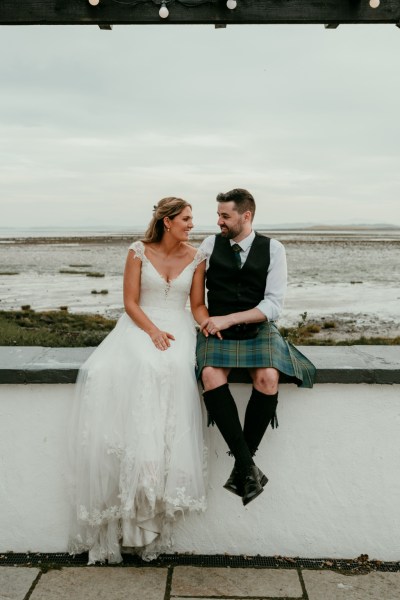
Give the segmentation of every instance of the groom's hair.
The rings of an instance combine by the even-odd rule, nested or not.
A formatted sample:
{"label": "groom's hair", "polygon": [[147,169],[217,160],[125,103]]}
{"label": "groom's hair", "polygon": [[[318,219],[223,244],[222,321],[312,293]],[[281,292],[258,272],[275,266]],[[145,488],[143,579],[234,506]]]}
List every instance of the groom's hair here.
{"label": "groom's hair", "polygon": [[256,208],[255,201],[251,193],[245,189],[240,188],[236,188],[232,190],[225,193],[219,193],[216,198],[217,202],[231,202],[231,201],[235,203],[235,209],[241,214],[247,211],[250,211],[252,216],[252,221],[254,218]]}

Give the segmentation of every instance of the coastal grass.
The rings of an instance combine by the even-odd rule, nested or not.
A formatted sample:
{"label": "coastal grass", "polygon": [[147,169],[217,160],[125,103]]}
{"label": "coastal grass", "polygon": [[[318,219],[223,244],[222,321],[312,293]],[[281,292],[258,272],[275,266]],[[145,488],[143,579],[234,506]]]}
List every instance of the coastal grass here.
{"label": "coastal grass", "polygon": [[341,339],[315,339],[308,337],[301,339],[295,344],[313,346],[342,346],[365,345],[400,345],[400,335],[392,338],[386,337],[367,337],[363,335],[357,338],[339,340]]}
{"label": "coastal grass", "polygon": [[28,305],[22,311],[0,311],[0,346],[34,346],[57,347],[78,347],[97,346],[115,326],[116,321],[97,315],[69,314],[66,306],[60,307],[59,311],[34,312]]}
{"label": "coastal grass", "polygon": [[[115,326],[116,321],[99,315],[68,313],[68,306],[63,306],[58,310],[36,312],[28,305],[24,305],[21,310],[13,311],[0,311],[0,346],[33,346],[56,347],[78,347],[97,346]],[[323,346],[377,345],[400,345],[400,336],[391,338],[385,337],[368,337],[361,335],[356,339],[324,339],[312,337],[325,329],[332,329],[336,327],[335,322],[329,322],[328,328],[324,323],[306,323],[307,314],[303,313],[302,318],[296,326],[279,328],[282,335],[291,342],[300,345]],[[105,289],[95,293],[106,293]]]}

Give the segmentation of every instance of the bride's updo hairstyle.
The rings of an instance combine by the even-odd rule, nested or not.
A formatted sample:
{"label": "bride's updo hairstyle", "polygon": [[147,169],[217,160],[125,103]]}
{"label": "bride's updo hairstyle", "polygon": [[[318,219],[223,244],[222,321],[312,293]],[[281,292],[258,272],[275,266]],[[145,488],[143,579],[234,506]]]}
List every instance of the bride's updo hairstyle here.
{"label": "bride's updo hairstyle", "polygon": [[182,212],[183,209],[187,207],[193,208],[188,202],[182,199],[174,197],[167,197],[160,200],[153,208],[153,217],[148,227],[143,240],[144,243],[160,242],[165,232],[164,219],[166,216],[171,220]]}

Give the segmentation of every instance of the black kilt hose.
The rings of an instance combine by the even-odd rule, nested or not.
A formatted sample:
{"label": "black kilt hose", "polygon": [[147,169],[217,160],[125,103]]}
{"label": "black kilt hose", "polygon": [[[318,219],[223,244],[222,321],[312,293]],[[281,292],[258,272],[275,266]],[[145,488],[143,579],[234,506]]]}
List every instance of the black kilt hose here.
{"label": "black kilt hose", "polygon": [[[281,380],[295,383],[300,387],[309,388],[313,387],[316,369],[314,365],[292,344],[283,338],[274,322],[265,321],[261,325],[260,330],[255,338],[242,340],[220,340],[215,336],[206,337],[199,331],[197,339],[197,376],[200,380],[203,368],[207,366],[248,369],[258,367],[272,367],[278,370],[282,375]],[[222,329],[221,333],[222,337],[224,333]]]}

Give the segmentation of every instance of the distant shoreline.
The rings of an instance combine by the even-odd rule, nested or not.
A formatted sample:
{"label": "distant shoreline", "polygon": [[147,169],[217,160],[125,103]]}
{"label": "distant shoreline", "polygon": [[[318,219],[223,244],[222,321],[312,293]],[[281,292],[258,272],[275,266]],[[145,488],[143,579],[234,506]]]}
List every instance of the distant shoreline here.
{"label": "distant shoreline", "polygon": [[[328,240],[332,242],[352,241],[363,242],[385,242],[400,243],[400,227],[371,228],[365,227],[352,227],[330,228],[326,226],[315,226],[311,228],[301,228],[270,229],[259,227],[255,228],[258,233],[280,239],[285,242],[310,243]],[[23,234],[6,236],[0,230],[0,245],[4,246],[11,245],[49,245],[53,244],[62,245],[108,244],[117,245],[133,242],[144,237],[144,231],[136,231],[121,233],[106,232],[92,233],[88,232],[82,233],[68,231],[64,233],[47,233],[40,235]],[[189,241],[196,245],[200,243],[207,236],[217,233],[216,228],[208,230],[199,230],[192,234]]]}
{"label": "distant shoreline", "polygon": [[[130,231],[123,228],[103,227],[89,229],[68,227],[30,228],[0,227],[0,244],[56,244],[61,243],[82,244],[105,243],[118,244],[143,238],[146,226],[134,228]],[[273,237],[287,237],[296,235],[310,237],[319,235],[328,237],[335,236],[351,237],[363,235],[391,236],[395,239],[400,239],[400,226],[387,224],[359,224],[349,225],[337,224],[333,225],[317,224],[272,225],[256,224],[255,231]],[[190,239],[197,242],[219,231],[218,226],[197,226]]]}

